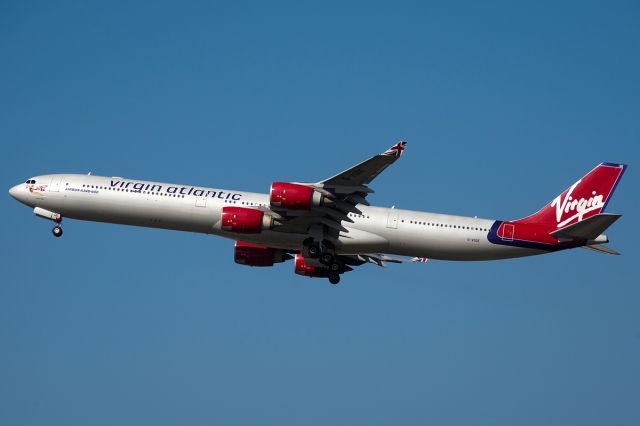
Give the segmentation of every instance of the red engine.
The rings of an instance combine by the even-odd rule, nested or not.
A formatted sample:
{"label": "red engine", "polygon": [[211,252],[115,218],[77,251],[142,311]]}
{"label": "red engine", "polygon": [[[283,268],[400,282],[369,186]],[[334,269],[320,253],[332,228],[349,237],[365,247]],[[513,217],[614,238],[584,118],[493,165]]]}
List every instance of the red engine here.
{"label": "red engine", "polygon": [[309,210],[313,207],[327,204],[328,199],[311,187],[304,185],[282,182],[273,182],[270,191],[270,202],[272,206],[282,208],[294,210]]}
{"label": "red engine", "polygon": [[272,228],[273,224],[273,220],[271,216],[265,215],[263,211],[249,208],[237,207],[223,207],[222,214],[221,228],[225,231],[247,234],[259,233],[263,230]]}
{"label": "red engine", "polygon": [[249,266],[266,267],[271,267],[275,263],[281,263],[291,258],[291,256],[287,254],[282,250],[237,241],[235,244],[234,253],[234,259],[236,263]]}
{"label": "red engine", "polygon": [[295,259],[295,274],[311,277],[327,277],[327,270],[324,268],[314,266],[306,263],[302,254],[296,254]]}

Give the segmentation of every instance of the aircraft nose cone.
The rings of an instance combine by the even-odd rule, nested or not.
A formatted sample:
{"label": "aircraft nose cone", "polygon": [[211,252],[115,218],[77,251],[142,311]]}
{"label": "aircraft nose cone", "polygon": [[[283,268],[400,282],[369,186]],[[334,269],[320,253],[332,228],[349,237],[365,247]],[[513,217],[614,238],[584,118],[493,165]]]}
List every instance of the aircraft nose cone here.
{"label": "aircraft nose cone", "polygon": [[16,185],[9,190],[9,194],[15,199],[19,199],[20,190],[20,186],[22,185]]}

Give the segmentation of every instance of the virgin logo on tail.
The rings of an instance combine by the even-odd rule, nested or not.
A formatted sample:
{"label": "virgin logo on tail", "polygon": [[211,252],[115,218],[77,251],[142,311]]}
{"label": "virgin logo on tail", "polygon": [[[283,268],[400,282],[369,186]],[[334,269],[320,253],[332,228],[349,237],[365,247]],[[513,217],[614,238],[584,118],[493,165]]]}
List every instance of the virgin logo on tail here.
{"label": "virgin logo on tail", "polygon": [[[592,211],[601,209],[604,205],[604,196],[600,194],[596,194],[596,191],[592,191],[592,197],[585,199],[586,198],[574,199],[572,196],[573,190],[579,185],[582,180],[581,179],[570,187],[563,199],[561,194],[553,200],[550,206],[552,207],[556,206],[556,215],[557,227],[559,228],[563,227],[575,219],[582,220],[584,215]],[[563,216],[571,212],[576,212],[573,215],[563,220]]]}

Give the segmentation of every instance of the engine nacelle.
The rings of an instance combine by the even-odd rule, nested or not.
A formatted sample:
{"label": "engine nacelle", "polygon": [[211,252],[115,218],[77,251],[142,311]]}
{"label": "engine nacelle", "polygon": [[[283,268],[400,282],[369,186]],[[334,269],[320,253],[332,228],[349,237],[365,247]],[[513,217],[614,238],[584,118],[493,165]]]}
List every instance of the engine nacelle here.
{"label": "engine nacelle", "polygon": [[273,218],[260,210],[240,207],[231,207],[227,206],[222,208],[222,212],[221,229],[225,231],[246,234],[250,234],[259,233],[263,230],[267,230],[273,228]]}
{"label": "engine nacelle", "polygon": [[322,194],[315,190],[311,187],[304,185],[282,182],[272,182],[270,192],[270,203],[272,207],[283,208],[293,210],[309,210],[314,207],[328,204],[329,200]]}
{"label": "engine nacelle", "polygon": [[295,273],[299,275],[311,277],[328,277],[328,270],[325,268],[313,266],[306,263],[302,254],[296,254],[295,259]]}
{"label": "engine nacelle", "polygon": [[234,249],[234,259],[236,263],[248,266],[265,267],[270,267],[274,265],[274,263],[281,263],[291,258],[292,257],[283,251],[283,250],[236,241]]}

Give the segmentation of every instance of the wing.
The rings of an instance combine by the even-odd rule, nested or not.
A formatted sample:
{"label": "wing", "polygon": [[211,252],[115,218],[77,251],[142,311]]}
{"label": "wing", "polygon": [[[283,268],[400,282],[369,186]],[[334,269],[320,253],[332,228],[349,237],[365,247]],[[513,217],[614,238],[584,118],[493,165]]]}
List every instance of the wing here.
{"label": "wing", "polygon": [[383,171],[397,160],[402,154],[408,143],[400,141],[386,151],[352,167],[328,179],[322,181],[315,185],[325,188],[346,187],[359,187],[367,185]]}
{"label": "wing", "polygon": [[400,141],[381,154],[376,155],[332,177],[311,185],[318,190],[323,192],[336,200],[336,209],[348,212],[360,213],[355,211],[348,205],[343,202],[353,205],[361,204],[370,205],[366,200],[367,195],[374,192],[368,185],[381,173],[398,159],[402,156],[407,144],[405,141]]}
{"label": "wing", "polygon": [[301,184],[313,188],[318,192],[324,195],[329,202],[306,211],[295,211],[269,208],[280,215],[279,221],[283,224],[276,229],[281,232],[307,233],[319,240],[328,239],[336,243],[340,233],[349,233],[348,229],[343,226],[342,222],[353,222],[348,213],[362,214],[357,205],[370,205],[366,199],[367,195],[374,192],[368,185],[381,173],[401,156],[406,148],[407,142],[400,141],[382,153],[374,156],[334,176],[316,183],[307,183]]}

